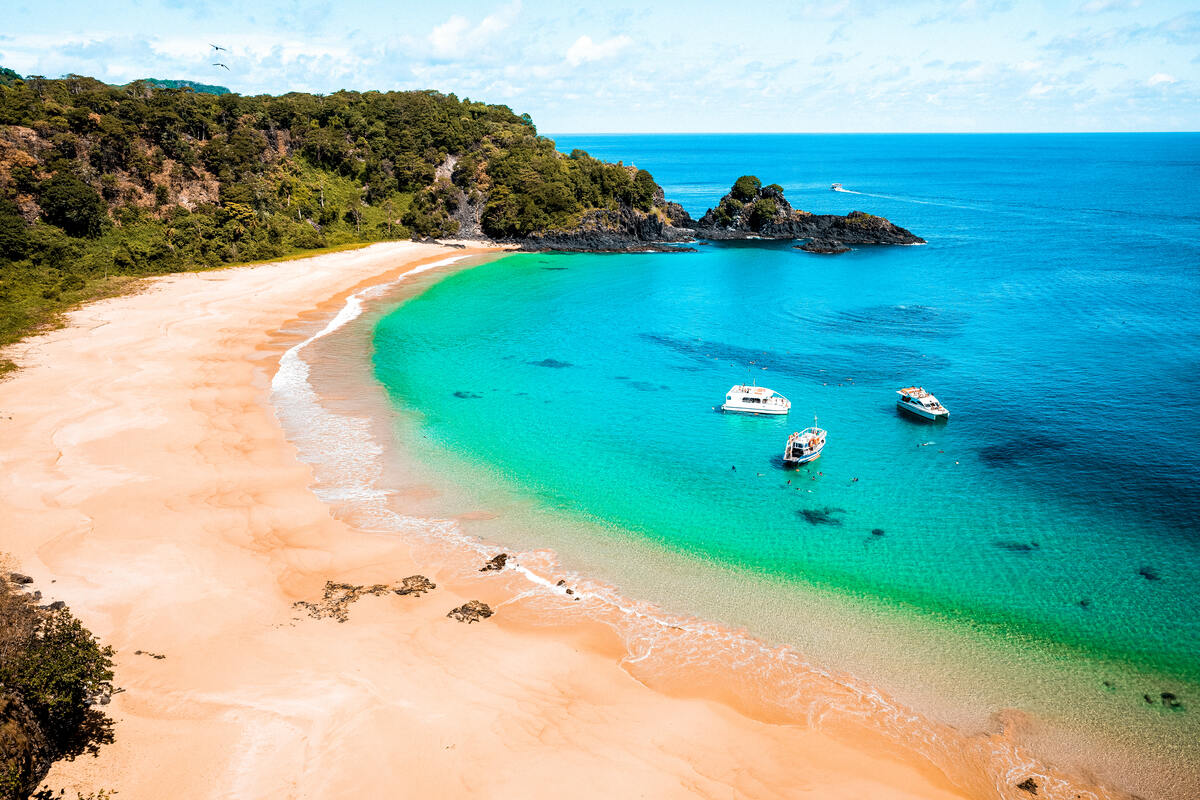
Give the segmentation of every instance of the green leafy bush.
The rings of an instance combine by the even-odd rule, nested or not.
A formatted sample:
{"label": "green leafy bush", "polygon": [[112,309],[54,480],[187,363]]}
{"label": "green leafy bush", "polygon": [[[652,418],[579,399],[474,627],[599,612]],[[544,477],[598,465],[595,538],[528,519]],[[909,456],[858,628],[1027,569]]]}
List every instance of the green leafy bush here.
{"label": "green leafy bush", "polygon": [[731,192],[734,198],[744,202],[753,199],[757,194],[762,185],[760,180],[755,176],[749,175],[745,175],[738,178],[733,185]]}

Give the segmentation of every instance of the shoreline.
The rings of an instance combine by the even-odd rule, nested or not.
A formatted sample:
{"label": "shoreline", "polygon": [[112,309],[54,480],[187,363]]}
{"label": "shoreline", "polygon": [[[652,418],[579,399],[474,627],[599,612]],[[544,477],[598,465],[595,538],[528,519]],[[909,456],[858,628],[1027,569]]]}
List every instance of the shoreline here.
{"label": "shoreline", "polygon": [[[837,731],[758,721],[713,683],[686,677],[661,692],[647,687],[622,666],[628,651],[603,623],[574,621],[546,629],[518,614],[513,576],[465,590],[454,578],[479,566],[414,556],[412,541],[353,528],[334,516],[312,491],[313,473],[276,422],[268,387],[282,353],[276,332],[293,330],[299,342],[358,292],[442,259],[496,253],[402,243],[278,264],[158,277],[140,294],[108,299],[68,313],[69,325],[9,349],[24,369],[0,386],[0,429],[8,443],[0,459],[0,527],[7,532],[4,548],[50,600],[61,599],[102,639],[117,648],[116,684],[124,689],[105,710],[116,720],[115,741],[93,758],[55,764],[44,787],[89,793],[105,787],[129,796],[315,796],[428,791],[441,796],[556,795],[569,784],[582,796],[728,796],[788,796],[804,786],[831,797],[970,797],[927,762],[860,730]],[[319,599],[325,581],[395,582],[420,567],[440,586],[423,597],[364,597],[351,607],[347,624],[304,617],[291,604]],[[481,625],[459,625],[443,615],[470,598],[504,608]],[[132,654],[134,647],[167,655],[162,661]]]}
{"label": "shoreline", "polygon": [[[618,633],[626,651],[625,669],[646,684],[676,695],[696,692],[682,683],[680,663],[696,674],[708,664],[721,662],[736,650],[739,664],[706,669],[705,692],[758,719],[778,724],[810,724],[818,716],[821,726],[838,727],[829,717],[873,717],[900,722],[876,722],[863,726],[901,748],[920,741],[924,756],[985,796],[1005,795],[1026,776],[1036,777],[1042,795],[1071,797],[1124,796],[1120,791],[1085,788],[1099,785],[1094,777],[1081,784],[1078,775],[1088,775],[1096,759],[1078,756],[1083,751],[1111,762],[1119,747],[1099,736],[1089,752],[1071,737],[1044,748],[1062,730],[1039,716],[1009,706],[994,691],[965,714],[962,709],[922,717],[877,680],[862,680],[837,667],[808,661],[808,655],[825,649],[796,648],[744,628],[710,620],[728,618],[712,610],[678,609],[680,594],[669,600],[662,592],[648,591],[644,580],[628,593],[612,581],[629,579],[628,570],[607,573],[598,562],[565,557],[555,549],[565,541],[547,536],[548,530],[535,518],[550,514],[507,490],[479,492],[479,484],[491,483],[486,471],[456,468],[470,459],[448,452],[432,458],[409,417],[421,416],[401,398],[390,398],[373,373],[372,356],[375,325],[416,293],[405,290],[399,299],[378,296],[361,317],[327,339],[329,352],[310,355],[317,394],[326,395],[324,411],[346,419],[392,420],[378,425],[368,449],[384,448],[363,460],[403,464],[397,476],[364,482],[362,467],[350,474],[340,453],[332,470],[323,470],[322,446],[306,458],[316,465],[318,495],[328,490],[351,520],[358,512],[375,524],[388,515],[375,509],[356,512],[356,506],[372,506],[392,492],[405,497],[405,506],[390,513],[405,514],[417,498],[421,515],[450,523],[428,537],[481,563],[503,550],[523,569],[528,559],[527,582],[513,590],[532,624],[546,627],[581,618],[599,619]],[[843,597],[821,616],[840,616],[841,630],[885,627],[899,623],[911,635],[926,639],[933,633],[876,604],[852,610]],[[766,588],[752,574],[716,575],[710,565],[691,576],[694,586],[723,580],[756,597]],[[626,536],[616,548],[627,548],[621,561],[652,562],[654,575],[672,581],[650,544]],[[801,608],[830,604],[827,591],[796,593]],[[577,531],[593,525],[567,514],[550,525]],[[775,683],[754,685],[736,671],[768,672]],[[575,538],[601,540],[615,533],[606,527]],[[882,642],[875,633],[869,641],[901,656],[896,641]],[[554,582],[565,577],[576,593],[570,598]],[[957,656],[973,657],[960,643],[946,642]],[[949,664],[922,662],[910,669],[945,669]],[[472,584],[479,581],[473,566],[458,577]],[[322,383],[323,368],[334,375]],[[882,611],[884,621],[868,618]],[[592,602],[573,606],[581,597]]]}

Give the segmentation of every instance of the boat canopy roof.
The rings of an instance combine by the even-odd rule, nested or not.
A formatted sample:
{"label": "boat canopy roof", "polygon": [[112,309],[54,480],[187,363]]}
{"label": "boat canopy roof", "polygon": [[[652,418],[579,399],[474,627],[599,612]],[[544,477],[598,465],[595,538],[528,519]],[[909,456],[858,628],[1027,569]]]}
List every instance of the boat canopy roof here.
{"label": "boat canopy roof", "polygon": [[730,389],[728,394],[740,394],[764,398],[774,396],[778,393],[768,388],[764,387],[745,385],[735,385]]}
{"label": "boat canopy roof", "polygon": [[909,387],[897,390],[897,394],[921,398],[933,396],[921,387]]}

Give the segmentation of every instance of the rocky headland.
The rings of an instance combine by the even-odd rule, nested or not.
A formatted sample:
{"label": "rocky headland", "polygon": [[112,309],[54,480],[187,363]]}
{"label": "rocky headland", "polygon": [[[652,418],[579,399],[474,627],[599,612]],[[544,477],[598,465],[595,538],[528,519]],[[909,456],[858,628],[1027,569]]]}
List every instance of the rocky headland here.
{"label": "rocky headland", "polygon": [[680,244],[697,240],[807,240],[796,248],[812,253],[833,254],[848,252],[852,245],[905,245],[925,243],[924,239],[882,217],[860,211],[853,211],[846,215],[816,214],[792,208],[778,184],[763,186],[755,176],[742,176],[714,208],[709,209],[699,220],[694,220],[679,204],[666,201],[662,189],[658,188],[648,211],[621,202],[616,208],[592,209],[582,214],[576,224],[563,228],[533,232],[511,242],[523,250],[579,252],[685,251],[692,249]]}
{"label": "rocky headland", "polygon": [[851,245],[899,245],[922,244],[925,240],[879,216],[855,210],[846,215],[816,214],[793,208],[784,196],[782,187],[776,184],[764,186],[755,176],[742,176],[714,208],[709,209],[695,225],[696,236],[714,240],[768,239],[779,240],[809,240],[799,248],[809,252],[830,254],[847,252]]}

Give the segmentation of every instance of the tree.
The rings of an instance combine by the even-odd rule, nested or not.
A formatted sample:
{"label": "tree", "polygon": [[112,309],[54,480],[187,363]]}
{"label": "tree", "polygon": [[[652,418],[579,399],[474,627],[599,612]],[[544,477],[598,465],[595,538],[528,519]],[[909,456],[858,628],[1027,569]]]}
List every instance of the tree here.
{"label": "tree", "polygon": [[106,217],[106,207],[100,195],[88,185],[70,173],[57,172],[51,179],[42,185],[38,200],[45,220],[61,228],[70,235],[78,237],[96,237],[101,233]]}
{"label": "tree", "polygon": [[0,199],[0,259],[15,261],[19,260],[28,255],[32,247],[32,241],[28,227],[19,212],[15,204],[8,200]]}
{"label": "tree", "polygon": [[731,191],[734,198],[743,201],[747,201],[753,199],[757,194],[762,185],[760,180],[755,176],[749,175],[745,175],[738,178],[734,184]]}

